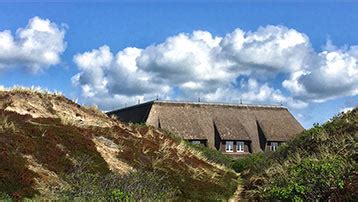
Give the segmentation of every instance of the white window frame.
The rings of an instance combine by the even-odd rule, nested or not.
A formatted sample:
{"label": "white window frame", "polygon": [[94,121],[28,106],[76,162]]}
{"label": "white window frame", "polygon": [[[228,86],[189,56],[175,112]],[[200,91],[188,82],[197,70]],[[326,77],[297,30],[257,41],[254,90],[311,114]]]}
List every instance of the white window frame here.
{"label": "white window frame", "polygon": [[270,145],[271,151],[276,151],[278,149],[279,143],[277,142],[271,142],[271,147]]}
{"label": "white window frame", "polygon": [[244,152],[245,145],[244,141],[238,141],[236,142],[237,144],[237,152],[241,153]]}
{"label": "white window frame", "polygon": [[201,145],[201,141],[199,140],[194,140],[190,142],[193,144],[196,145]]}
{"label": "white window frame", "polygon": [[225,150],[226,152],[230,152],[230,153],[234,151],[234,141],[226,141],[225,144]]}

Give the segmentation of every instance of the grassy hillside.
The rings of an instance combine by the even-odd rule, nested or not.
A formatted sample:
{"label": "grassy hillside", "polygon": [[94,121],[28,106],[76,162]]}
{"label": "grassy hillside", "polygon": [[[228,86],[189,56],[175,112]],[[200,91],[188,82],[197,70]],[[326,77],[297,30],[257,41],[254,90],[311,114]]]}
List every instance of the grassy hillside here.
{"label": "grassy hillside", "polygon": [[0,198],[7,198],[20,199],[24,198],[61,199],[82,199],[103,200],[114,199],[119,200],[126,199],[161,199],[165,198],[180,199],[228,199],[235,191],[237,187],[237,174],[223,165],[210,161],[194,148],[164,131],[157,130],[152,127],[125,124],[108,117],[94,108],[83,107],[59,95],[23,89],[14,89],[10,91],[0,91]]}
{"label": "grassy hillside", "polygon": [[279,148],[278,152],[256,154],[236,162],[236,170],[242,172],[242,175],[245,179],[245,194],[247,198],[293,200],[297,201],[306,200],[326,200],[330,199],[339,200],[358,200],[358,194],[358,108],[349,112],[339,114],[323,125],[317,125],[301,134],[296,138]]}

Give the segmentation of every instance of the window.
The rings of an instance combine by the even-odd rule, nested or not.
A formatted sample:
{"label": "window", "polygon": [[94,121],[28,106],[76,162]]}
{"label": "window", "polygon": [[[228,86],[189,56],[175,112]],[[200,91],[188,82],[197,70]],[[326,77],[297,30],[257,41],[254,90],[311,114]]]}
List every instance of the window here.
{"label": "window", "polygon": [[238,141],[237,144],[237,152],[244,152],[244,142],[242,141]]}
{"label": "window", "polygon": [[271,151],[276,151],[278,147],[278,142],[271,142]]}
{"label": "window", "polygon": [[194,140],[190,142],[195,145],[200,145],[201,143],[202,142],[198,140]]}
{"label": "window", "polygon": [[226,141],[226,152],[233,152],[233,141]]}

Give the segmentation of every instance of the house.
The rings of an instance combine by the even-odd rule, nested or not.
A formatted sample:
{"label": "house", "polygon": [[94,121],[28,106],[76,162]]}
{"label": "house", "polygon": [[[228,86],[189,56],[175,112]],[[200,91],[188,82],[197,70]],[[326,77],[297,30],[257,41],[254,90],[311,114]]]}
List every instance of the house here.
{"label": "house", "polygon": [[106,113],[109,115],[115,115],[122,121],[136,123],[145,123],[160,128],[168,130],[195,144],[201,144],[211,148],[214,148],[227,154],[235,156],[269,150],[276,150],[279,145],[287,141],[305,129],[300,124],[286,108],[282,106],[250,105],[214,103],[192,102],[158,101],[152,101],[145,103],[136,105]]}

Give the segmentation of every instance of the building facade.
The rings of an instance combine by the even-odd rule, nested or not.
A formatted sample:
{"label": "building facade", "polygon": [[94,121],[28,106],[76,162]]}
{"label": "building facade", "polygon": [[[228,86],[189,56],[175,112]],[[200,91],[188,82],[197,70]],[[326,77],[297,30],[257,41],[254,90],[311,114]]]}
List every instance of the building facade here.
{"label": "building facade", "polygon": [[201,144],[208,147],[217,149],[228,155],[237,156],[269,150],[276,150],[279,145],[289,140],[304,130],[300,124],[288,110],[287,108],[280,106],[256,105],[228,104],[214,103],[192,102],[156,101],[152,101],[146,103],[140,104],[106,113],[117,116],[119,120],[126,122],[139,123],[145,123],[159,128],[168,130],[178,135],[194,144]]}

